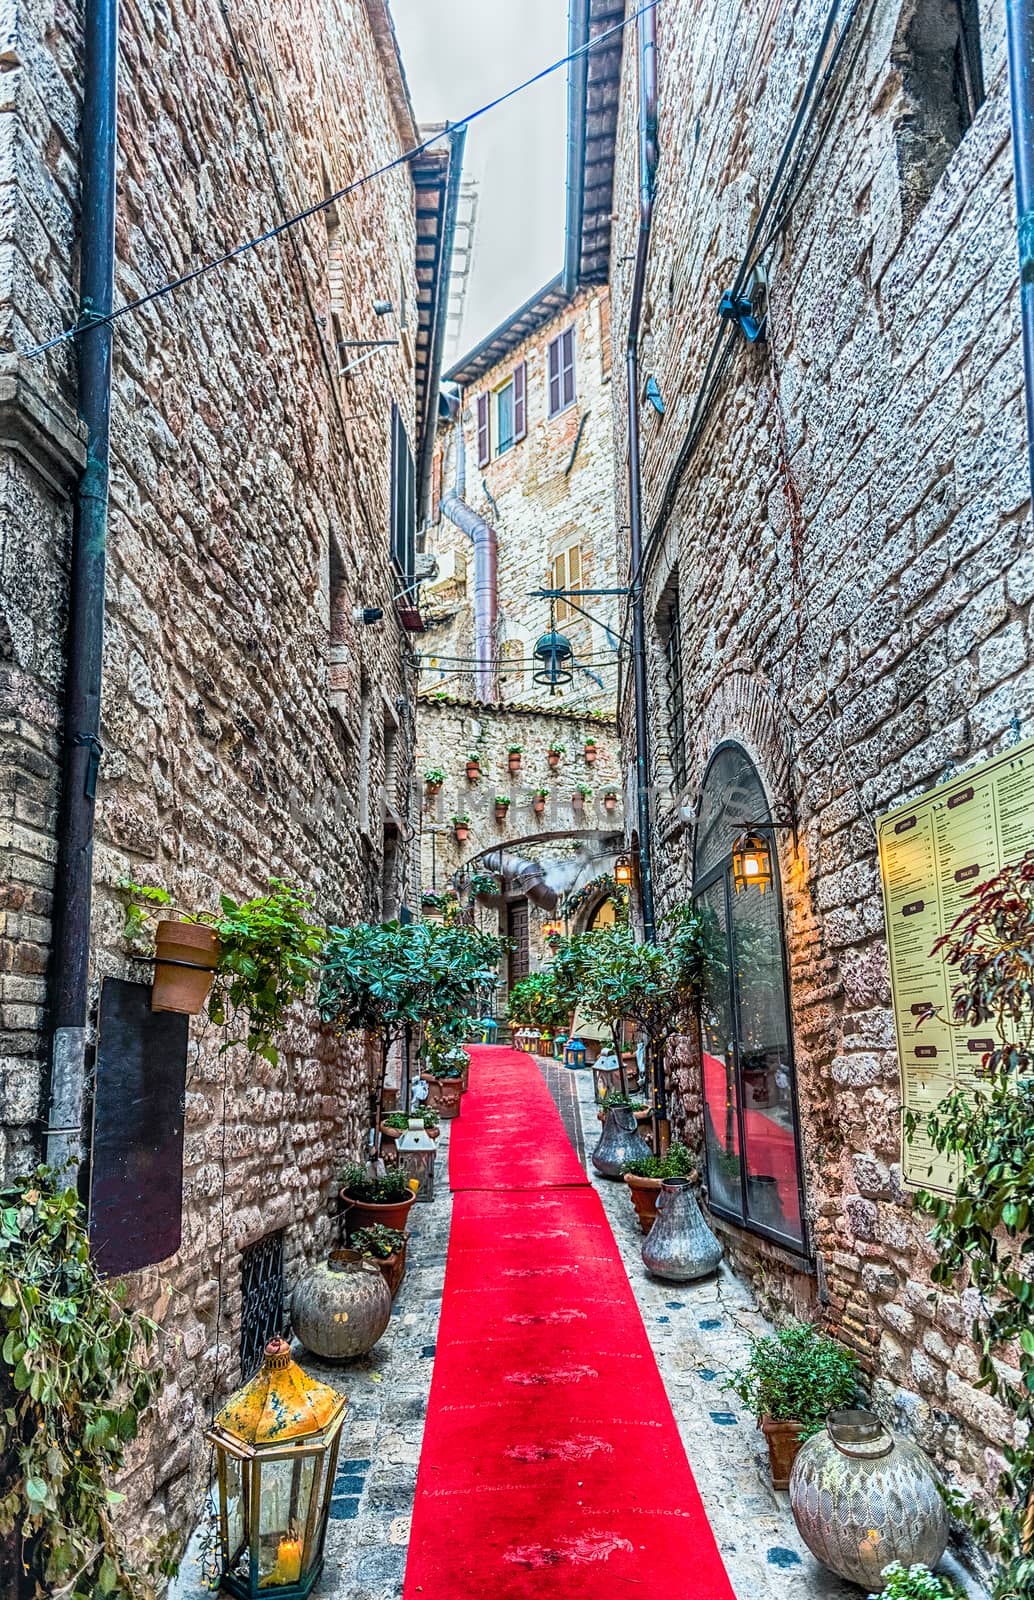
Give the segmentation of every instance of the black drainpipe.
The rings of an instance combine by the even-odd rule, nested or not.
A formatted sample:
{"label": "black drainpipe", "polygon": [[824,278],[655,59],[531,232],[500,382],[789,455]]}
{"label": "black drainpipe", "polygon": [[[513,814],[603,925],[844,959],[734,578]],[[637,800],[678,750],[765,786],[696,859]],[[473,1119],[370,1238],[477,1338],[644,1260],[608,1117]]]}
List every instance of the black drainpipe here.
{"label": "black drainpipe", "polygon": [[638,18],[639,68],[639,149],[640,219],[629,315],[626,356],[633,680],[636,729],[637,809],[642,910],[645,939],[652,944],[657,941],[653,880],[649,788],[651,782],[642,559],[642,522],[638,345],[652,220],[656,151],[656,33],[655,12],[651,7]]}
{"label": "black drainpipe", "polygon": [[1007,0],[1006,11],[1020,273],[1020,302],[1024,366],[1028,465],[1032,496],[1034,502],[1034,83],[1034,11],[1030,0]]}
{"label": "black drainpipe", "polygon": [[117,91],[118,0],[86,0],[84,18],[84,66],[81,146],[80,333],[77,339],[79,413],[86,428],[87,460],[77,488],[70,564],[63,763],[54,912],[54,946],[51,985],[52,1045],[46,1157],[51,1165],[77,1164],[81,1155],[96,781],[101,749],[99,741],[109,477],[112,327],[107,319],[113,308]]}

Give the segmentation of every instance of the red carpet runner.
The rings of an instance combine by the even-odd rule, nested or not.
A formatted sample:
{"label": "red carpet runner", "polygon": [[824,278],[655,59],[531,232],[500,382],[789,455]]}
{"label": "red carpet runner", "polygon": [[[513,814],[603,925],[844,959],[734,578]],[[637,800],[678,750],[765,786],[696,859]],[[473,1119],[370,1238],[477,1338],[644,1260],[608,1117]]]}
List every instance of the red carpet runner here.
{"label": "red carpet runner", "polygon": [[578,1163],[534,1060],[509,1048],[473,1047],[470,1089],[451,1137],[450,1169],[455,1198],[439,1336],[418,1480],[403,1600],[587,1600],[594,1594],[678,1600],[732,1600],[733,1595],[690,1471],[665,1391],[602,1205]]}

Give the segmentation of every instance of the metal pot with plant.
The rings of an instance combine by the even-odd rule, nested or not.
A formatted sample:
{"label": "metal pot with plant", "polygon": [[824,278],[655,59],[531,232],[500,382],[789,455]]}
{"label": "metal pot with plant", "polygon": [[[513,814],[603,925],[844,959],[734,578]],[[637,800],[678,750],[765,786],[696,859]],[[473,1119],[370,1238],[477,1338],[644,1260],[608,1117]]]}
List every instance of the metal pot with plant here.
{"label": "metal pot with plant", "polygon": [[512,775],[516,775],[520,770],[522,762],[523,746],[519,744],[511,744],[508,749],[508,765],[509,771]]}
{"label": "metal pot with plant", "polygon": [[348,1163],[342,1174],[340,1194],[345,1206],[345,1227],[349,1238],[357,1230],[379,1224],[404,1231],[409,1211],[415,1196],[415,1180],[411,1180],[398,1168],[390,1168],[380,1173],[358,1163]]}
{"label": "metal pot with plant", "polygon": [[786,1488],[793,1464],[802,1443],[819,1430],[832,1410],[850,1405],[857,1395],[858,1367],[856,1355],[809,1323],[791,1323],[770,1335],[751,1339],[747,1366],[730,1373],[722,1385],[732,1390],[755,1417],[767,1440],[773,1488]]}
{"label": "metal pot with plant", "polygon": [[424,772],[424,783],[428,796],[436,796],[441,792],[445,779],[444,769],[433,767]]}
{"label": "metal pot with plant", "polygon": [[505,822],[511,803],[510,797],[501,794],[497,794],[494,801],[495,811],[495,817],[497,822]]}
{"label": "metal pot with plant", "polygon": [[653,1156],[632,1163],[623,1174],[623,1180],[627,1187],[643,1233],[649,1233],[656,1219],[658,1198],[664,1181],[671,1178],[696,1178],[695,1165],[690,1151],[678,1141],[672,1143],[664,1157]]}

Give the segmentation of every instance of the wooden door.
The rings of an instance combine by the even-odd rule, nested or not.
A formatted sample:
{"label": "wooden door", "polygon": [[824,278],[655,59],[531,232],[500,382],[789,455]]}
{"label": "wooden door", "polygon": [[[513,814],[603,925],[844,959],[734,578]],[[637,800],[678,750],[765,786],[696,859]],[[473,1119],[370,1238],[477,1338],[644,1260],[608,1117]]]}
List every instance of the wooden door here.
{"label": "wooden door", "polygon": [[527,899],[523,899],[509,903],[507,917],[507,930],[512,946],[509,956],[508,979],[508,988],[512,989],[515,983],[528,975],[530,966],[529,951],[529,911]]}

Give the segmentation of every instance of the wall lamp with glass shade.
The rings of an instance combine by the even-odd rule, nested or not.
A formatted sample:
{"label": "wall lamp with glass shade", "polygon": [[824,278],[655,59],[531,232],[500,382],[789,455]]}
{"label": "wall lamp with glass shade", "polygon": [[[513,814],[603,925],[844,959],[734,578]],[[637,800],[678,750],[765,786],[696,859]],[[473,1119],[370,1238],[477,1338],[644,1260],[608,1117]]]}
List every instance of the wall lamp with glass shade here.
{"label": "wall lamp with glass shade", "polygon": [[735,890],[738,895],[744,889],[757,888],[762,895],[771,887],[774,879],[771,833],[778,828],[792,829],[796,841],[796,824],[792,822],[770,822],[762,824],[742,824],[743,830],[736,836],[732,849],[732,873]]}
{"label": "wall lamp with glass shade", "polygon": [[630,857],[626,854],[622,854],[616,860],[613,875],[616,883],[622,886],[627,887],[631,885],[633,880],[633,869]]}

